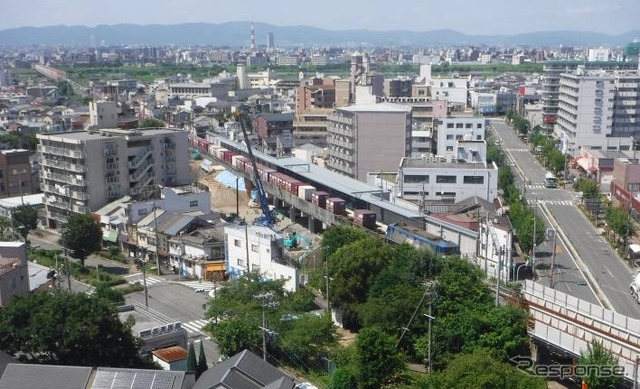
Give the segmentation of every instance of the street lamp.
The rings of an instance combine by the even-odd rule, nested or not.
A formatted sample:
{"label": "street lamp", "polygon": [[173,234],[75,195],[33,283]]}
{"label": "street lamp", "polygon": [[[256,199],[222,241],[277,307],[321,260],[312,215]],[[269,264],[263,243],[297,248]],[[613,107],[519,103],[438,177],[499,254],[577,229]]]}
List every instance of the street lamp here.
{"label": "street lamp", "polygon": [[515,278],[516,276],[515,282],[519,281],[519,273],[520,269],[524,266],[529,267],[529,263],[527,262],[524,263],[519,265],[517,268]]}

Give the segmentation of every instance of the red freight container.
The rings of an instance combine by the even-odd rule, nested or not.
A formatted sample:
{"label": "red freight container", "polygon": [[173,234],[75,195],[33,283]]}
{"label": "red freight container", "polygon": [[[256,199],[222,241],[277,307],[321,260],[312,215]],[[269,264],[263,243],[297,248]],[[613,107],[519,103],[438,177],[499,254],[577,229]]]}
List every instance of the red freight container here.
{"label": "red freight container", "polygon": [[346,205],[345,200],[335,197],[333,198],[327,198],[326,203],[326,210],[334,214],[341,215],[345,213],[346,209]]}
{"label": "red freight container", "polygon": [[322,191],[317,191],[312,194],[312,204],[317,206],[321,208],[325,208],[326,206],[326,201],[330,194],[326,192]]}
{"label": "red freight container", "polygon": [[354,211],[354,224],[363,227],[370,229],[376,229],[376,212],[374,211],[359,209]]}
{"label": "red freight container", "polygon": [[234,155],[238,155],[237,154],[231,151],[227,150],[228,151],[223,152],[223,161],[230,163],[231,163],[231,159]]}

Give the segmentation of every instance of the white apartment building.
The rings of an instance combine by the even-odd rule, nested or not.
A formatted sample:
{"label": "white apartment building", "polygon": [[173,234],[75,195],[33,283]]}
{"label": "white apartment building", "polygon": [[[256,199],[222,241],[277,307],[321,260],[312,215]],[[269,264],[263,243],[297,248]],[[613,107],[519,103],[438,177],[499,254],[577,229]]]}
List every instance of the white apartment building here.
{"label": "white apartment building", "polygon": [[478,197],[491,202],[497,197],[498,177],[498,168],[493,162],[490,166],[486,162],[486,141],[461,140],[456,143],[456,154],[447,158],[426,155],[419,158],[403,158],[400,164],[394,196],[409,201],[436,201],[459,202],[471,197]]}
{"label": "white apartment building", "polygon": [[37,134],[40,170],[40,186],[44,194],[47,225],[56,228],[67,220],[71,213],[85,213],[95,211],[112,201],[126,195],[137,195],[152,185],[173,186],[185,185],[191,183],[187,133],[183,131],[167,129],[134,130],[104,129],[99,131],[52,134]]}
{"label": "white apartment building", "polygon": [[518,269],[516,264],[513,259],[513,235],[514,231],[508,216],[497,216],[489,218],[485,217],[480,221],[478,233],[478,240],[479,240],[474,262],[478,265],[488,278],[500,278],[501,283],[510,282],[516,278]]}
{"label": "white apartment building", "polygon": [[412,127],[411,108],[400,104],[380,103],[382,104],[355,105],[336,109],[336,113],[327,117],[327,142],[329,150],[326,166],[330,169],[361,181],[366,181],[368,172],[383,171],[396,171],[399,162],[402,158],[411,155],[411,131]]}
{"label": "white apartment building", "polygon": [[577,155],[580,149],[605,150],[630,150],[634,138],[640,138],[640,74],[636,71],[589,71],[579,68],[574,73],[561,73],[560,82],[557,121],[554,129],[556,137],[561,138],[563,151]]}
{"label": "white apartment building", "polygon": [[485,125],[486,121],[483,117],[467,116],[461,117],[451,116],[442,119],[442,123],[437,127],[437,155],[444,157],[457,155],[456,147],[458,141],[465,140],[470,140],[481,141],[485,139]]}
{"label": "white apartment building", "polygon": [[467,79],[459,78],[432,78],[429,82],[432,98],[435,100],[445,100],[451,103],[467,106],[469,88]]}
{"label": "white apartment building", "polygon": [[227,272],[233,278],[237,278],[249,272],[258,272],[263,277],[270,280],[285,280],[284,288],[288,291],[295,292],[298,286],[298,269],[284,263],[283,258],[283,236],[267,227],[246,225],[240,226],[234,226],[224,227],[226,250]]}

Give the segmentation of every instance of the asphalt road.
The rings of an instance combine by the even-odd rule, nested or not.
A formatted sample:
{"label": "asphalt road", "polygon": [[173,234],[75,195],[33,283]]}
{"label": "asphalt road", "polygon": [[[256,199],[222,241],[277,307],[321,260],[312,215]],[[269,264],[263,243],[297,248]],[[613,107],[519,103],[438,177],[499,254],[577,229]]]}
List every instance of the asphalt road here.
{"label": "asphalt road", "polygon": [[[217,363],[220,357],[216,344],[209,337],[209,335],[195,330],[195,323],[203,323],[204,319],[204,313],[203,304],[209,305],[211,298],[207,293],[196,293],[194,289],[178,283],[174,282],[162,277],[151,277],[155,280],[162,280],[148,286],[148,295],[149,307],[176,321],[181,321],[184,328],[188,330],[189,336],[189,341],[197,342],[202,341],[204,345],[205,354],[209,367]],[[140,304],[145,305],[145,298],[143,292],[137,292],[126,295],[126,302],[131,305],[134,301]],[[199,345],[196,346],[196,355],[199,349]]]}
{"label": "asphalt road", "polygon": [[[501,140],[503,148],[515,166],[513,166],[518,173],[517,182],[528,201],[539,206],[534,207],[539,214],[545,215],[547,227],[553,226],[551,220],[555,221],[559,230],[555,260],[556,266],[553,275],[553,285],[555,289],[588,301],[609,304],[611,309],[634,318],[640,318],[640,306],[632,299],[628,290],[633,271],[615,252],[592,224],[574,204],[576,194],[570,189],[546,189],[543,184],[545,169],[535,158],[529,150],[529,145],[522,142],[514,131],[505,124],[502,119],[492,120],[493,128]],[[537,248],[537,261],[536,269],[540,282],[549,286],[551,257],[553,241],[544,243]],[[571,247],[576,251],[575,259],[569,252]]]}

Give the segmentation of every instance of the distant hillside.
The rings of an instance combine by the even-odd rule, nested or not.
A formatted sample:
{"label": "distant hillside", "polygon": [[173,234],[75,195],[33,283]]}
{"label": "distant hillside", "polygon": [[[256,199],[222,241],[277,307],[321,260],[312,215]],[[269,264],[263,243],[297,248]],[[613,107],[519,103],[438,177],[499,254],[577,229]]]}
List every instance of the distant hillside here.
{"label": "distant hillside", "polygon": [[[372,45],[435,46],[444,45],[453,46],[490,44],[490,45],[571,46],[625,45],[635,39],[640,39],[640,29],[616,36],[593,32],[561,31],[539,32],[511,35],[468,35],[452,30],[435,30],[422,32],[408,31],[383,31],[351,30],[335,31],[306,26],[278,26],[261,23],[255,23],[257,45],[266,43],[267,32],[274,32],[277,46],[308,45],[349,45],[353,46]],[[92,35],[96,43],[103,42],[107,45],[146,45],[161,46],[173,44],[178,45],[248,46],[250,31],[250,22],[230,22],[221,24],[201,23],[193,23],[173,25],[134,25],[130,24],[108,25],[101,25],[94,27],[72,26],[26,27],[0,30],[0,46],[57,45],[87,46]]]}

